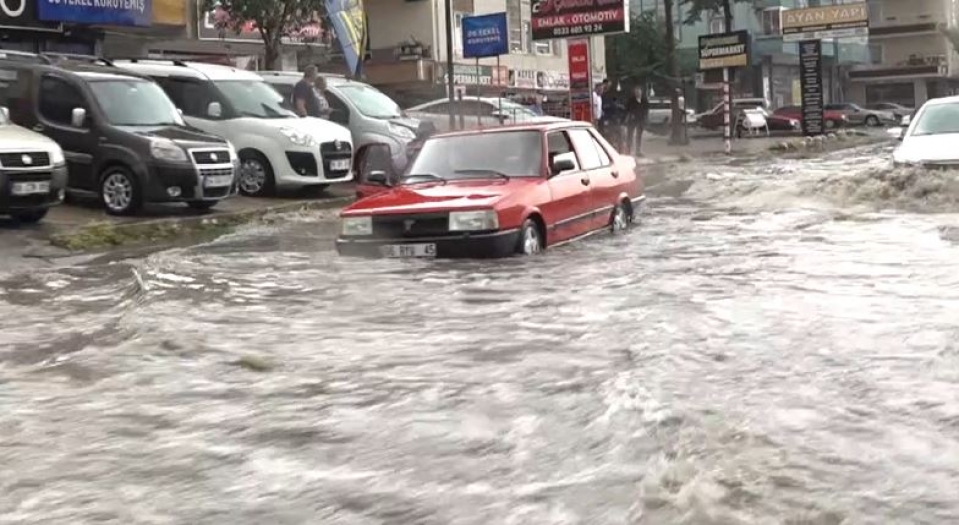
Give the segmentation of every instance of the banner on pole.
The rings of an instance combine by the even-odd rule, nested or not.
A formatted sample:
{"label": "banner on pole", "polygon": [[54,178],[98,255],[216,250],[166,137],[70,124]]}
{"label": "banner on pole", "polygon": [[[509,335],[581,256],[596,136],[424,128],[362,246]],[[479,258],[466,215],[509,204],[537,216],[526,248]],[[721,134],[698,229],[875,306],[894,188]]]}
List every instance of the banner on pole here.
{"label": "banner on pole", "polygon": [[464,58],[480,58],[498,56],[509,53],[507,14],[503,12],[477,16],[471,16],[462,18],[462,46]]}

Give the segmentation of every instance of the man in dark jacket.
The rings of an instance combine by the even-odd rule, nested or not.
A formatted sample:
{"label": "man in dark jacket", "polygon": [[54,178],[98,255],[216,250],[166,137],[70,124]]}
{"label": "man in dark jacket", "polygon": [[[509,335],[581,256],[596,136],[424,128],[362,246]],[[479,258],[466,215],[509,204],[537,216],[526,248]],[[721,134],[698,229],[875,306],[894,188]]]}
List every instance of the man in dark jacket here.
{"label": "man in dark jacket", "polygon": [[292,103],[294,110],[298,116],[303,117],[311,116],[314,117],[322,117],[320,103],[316,93],[314,84],[317,77],[317,70],[316,66],[311,65],[306,67],[303,78],[295,85],[292,98]]}
{"label": "man in dark jacket", "polygon": [[635,156],[641,155],[642,136],[648,120],[650,105],[649,101],[642,87],[638,86],[633,89],[633,96],[628,99],[626,103],[626,149],[625,153],[629,153]]}

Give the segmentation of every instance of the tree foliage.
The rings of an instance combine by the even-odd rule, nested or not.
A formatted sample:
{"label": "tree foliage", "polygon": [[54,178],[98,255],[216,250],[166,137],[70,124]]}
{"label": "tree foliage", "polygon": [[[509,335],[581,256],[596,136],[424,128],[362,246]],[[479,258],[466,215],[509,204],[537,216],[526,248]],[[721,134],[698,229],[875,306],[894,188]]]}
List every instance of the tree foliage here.
{"label": "tree foliage", "polygon": [[[685,24],[692,24],[702,20],[704,14],[717,15],[723,15],[727,25],[731,25],[732,15],[732,4],[738,2],[748,2],[752,0],[681,0],[686,9],[687,15],[684,21]],[[731,30],[727,26],[726,31]]]}
{"label": "tree foliage", "polygon": [[645,84],[648,79],[666,76],[667,72],[666,66],[667,44],[664,28],[651,11],[633,16],[630,25],[630,32],[619,34],[606,38],[606,67],[610,77],[631,84]]}
{"label": "tree foliage", "polygon": [[318,15],[324,11],[324,0],[200,0],[202,8],[205,12],[214,11],[216,24],[223,35],[231,33],[238,34],[243,27],[251,23],[259,33],[263,41],[265,49],[265,60],[267,69],[274,69],[279,58],[284,37],[295,35],[306,26],[316,23]]}

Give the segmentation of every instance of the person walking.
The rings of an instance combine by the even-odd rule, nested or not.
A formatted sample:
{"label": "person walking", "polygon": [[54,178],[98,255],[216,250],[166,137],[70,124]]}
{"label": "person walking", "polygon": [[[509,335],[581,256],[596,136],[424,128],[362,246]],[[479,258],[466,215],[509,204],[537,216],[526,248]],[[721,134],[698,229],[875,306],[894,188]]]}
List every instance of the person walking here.
{"label": "person walking", "polygon": [[648,120],[650,103],[645,91],[641,86],[636,86],[633,91],[633,96],[628,99],[626,103],[626,152],[634,156],[641,156],[642,138],[643,133]]}
{"label": "person walking", "polygon": [[592,111],[593,123],[600,132],[602,134],[604,134],[603,125],[603,105],[602,96],[604,91],[605,85],[604,83],[597,83],[592,93]]}
{"label": "person walking", "polygon": [[309,115],[312,116],[317,116],[320,118],[329,119],[332,112],[326,93],[327,83],[325,77],[318,75],[315,77],[314,84],[315,94],[317,98],[318,105],[318,115]]}
{"label": "person walking", "polygon": [[317,96],[314,83],[317,77],[317,70],[316,66],[310,65],[305,68],[303,78],[296,84],[294,88],[292,101],[294,110],[298,116],[303,117],[311,116],[314,117],[320,117],[320,102]]}

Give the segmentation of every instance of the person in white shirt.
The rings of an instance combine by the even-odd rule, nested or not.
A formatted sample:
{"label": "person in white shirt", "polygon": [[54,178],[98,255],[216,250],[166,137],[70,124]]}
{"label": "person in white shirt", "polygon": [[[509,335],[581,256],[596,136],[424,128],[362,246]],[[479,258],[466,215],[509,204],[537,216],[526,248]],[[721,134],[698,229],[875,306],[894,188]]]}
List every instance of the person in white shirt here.
{"label": "person in white shirt", "polygon": [[603,83],[597,83],[592,94],[592,104],[593,122],[597,127],[602,118],[602,93],[605,87]]}

